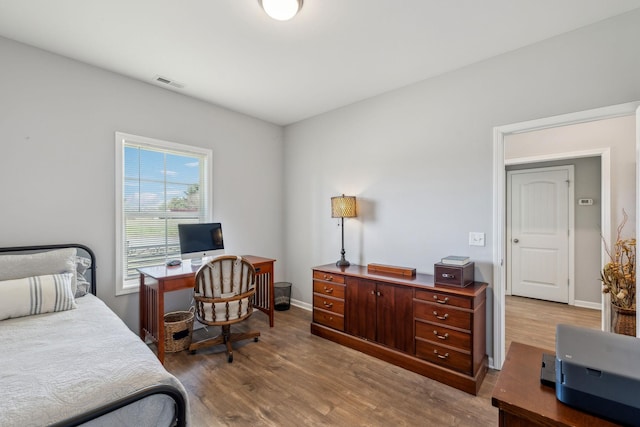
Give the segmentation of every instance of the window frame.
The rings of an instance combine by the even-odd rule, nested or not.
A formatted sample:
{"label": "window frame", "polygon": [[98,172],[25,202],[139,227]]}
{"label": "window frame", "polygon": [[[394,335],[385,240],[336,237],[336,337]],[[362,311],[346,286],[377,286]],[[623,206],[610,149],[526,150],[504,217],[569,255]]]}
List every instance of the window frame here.
{"label": "window frame", "polygon": [[126,144],[133,144],[142,147],[147,147],[152,150],[166,150],[173,151],[179,154],[203,156],[202,187],[199,194],[204,198],[205,215],[203,222],[210,222],[212,218],[213,199],[212,192],[213,183],[212,150],[200,147],[135,135],[122,132],[115,132],[115,216],[116,236],[115,265],[116,269],[115,286],[115,295],[119,296],[139,292],[139,278],[126,280],[123,269],[124,265],[125,215],[123,210],[124,202],[124,152]]}

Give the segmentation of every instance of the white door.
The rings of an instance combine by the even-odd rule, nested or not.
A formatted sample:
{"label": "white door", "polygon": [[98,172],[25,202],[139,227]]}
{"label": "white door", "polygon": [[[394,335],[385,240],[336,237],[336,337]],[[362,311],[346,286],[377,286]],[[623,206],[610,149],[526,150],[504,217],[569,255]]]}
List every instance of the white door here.
{"label": "white door", "polygon": [[565,303],[569,302],[569,241],[570,226],[573,222],[569,220],[569,186],[573,177],[573,165],[560,167],[533,169],[508,172],[509,200],[507,216],[509,234],[508,249],[510,256],[510,271],[511,293],[515,295]]}

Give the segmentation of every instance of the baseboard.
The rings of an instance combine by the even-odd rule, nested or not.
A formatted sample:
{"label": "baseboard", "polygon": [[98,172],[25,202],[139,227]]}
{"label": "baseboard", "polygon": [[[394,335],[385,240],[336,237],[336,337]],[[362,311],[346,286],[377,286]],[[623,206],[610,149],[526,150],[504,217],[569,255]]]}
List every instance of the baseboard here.
{"label": "baseboard", "polygon": [[596,303],[587,301],[575,300],[574,302],[574,306],[578,307],[592,309],[599,310],[603,309],[601,303]]}
{"label": "baseboard", "polygon": [[301,308],[308,311],[312,311],[312,305],[299,300],[291,299],[290,302],[290,304],[296,307]]}

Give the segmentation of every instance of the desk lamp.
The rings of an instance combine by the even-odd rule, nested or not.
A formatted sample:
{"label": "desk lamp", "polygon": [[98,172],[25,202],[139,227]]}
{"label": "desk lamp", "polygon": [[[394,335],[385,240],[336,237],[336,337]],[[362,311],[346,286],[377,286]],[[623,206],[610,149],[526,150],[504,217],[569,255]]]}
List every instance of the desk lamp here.
{"label": "desk lamp", "polygon": [[341,230],[342,240],[341,259],[336,262],[336,266],[343,267],[349,266],[351,264],[345,259],[344,238],[344,218],[349,218],[356,217],[356,200],[355,196],[345,196],[343,193],[342,196],[333,197],[331,198],[332,218],[341,218]]}

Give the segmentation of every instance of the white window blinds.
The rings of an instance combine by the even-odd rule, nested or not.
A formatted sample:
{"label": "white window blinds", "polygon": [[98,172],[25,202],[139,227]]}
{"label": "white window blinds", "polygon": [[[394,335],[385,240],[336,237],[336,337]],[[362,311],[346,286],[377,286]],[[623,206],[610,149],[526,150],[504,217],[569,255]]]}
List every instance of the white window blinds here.
{"label": "white window blinds", "polygon": [[168,260],[180,257],[180,250],[177,227],[178,223],[195,223],[208,221],[210,217],[210,199],[209,195],[211,154],[209,150],[136,136],[116,133],[117,151],[120,155],[120,170],[118,174],[120,178],[118,201],[119,232],[120,236],[118,262],[121,287],[116,289],[116,294],[138,291],[138,276],[137,268],[161,264]]}

